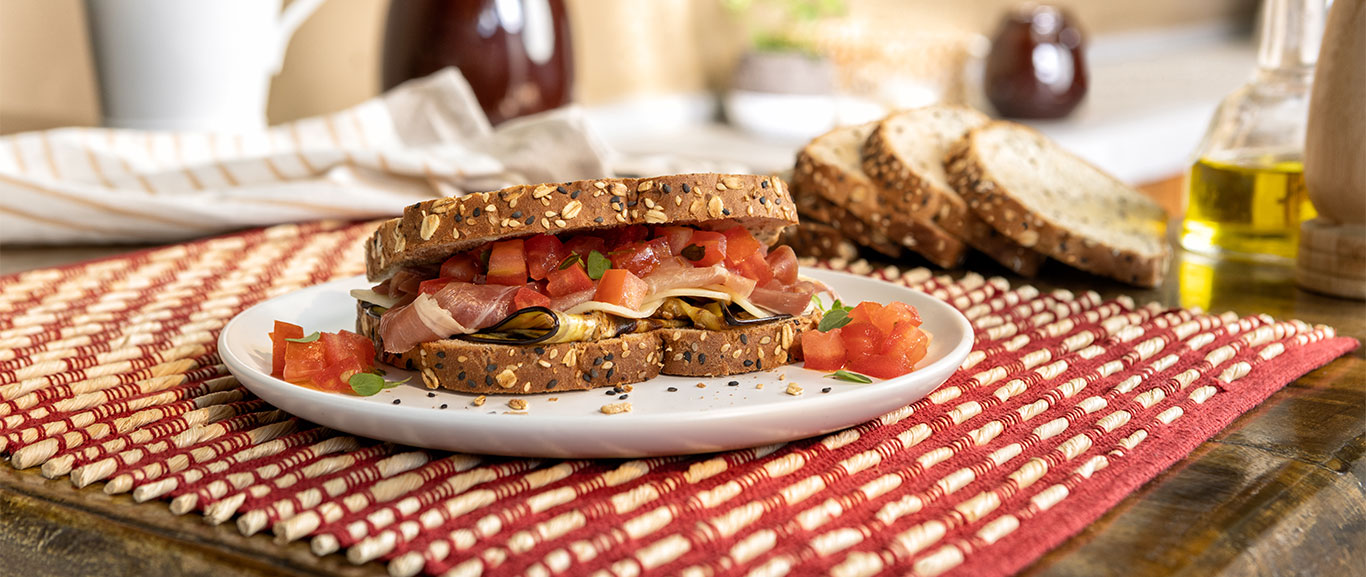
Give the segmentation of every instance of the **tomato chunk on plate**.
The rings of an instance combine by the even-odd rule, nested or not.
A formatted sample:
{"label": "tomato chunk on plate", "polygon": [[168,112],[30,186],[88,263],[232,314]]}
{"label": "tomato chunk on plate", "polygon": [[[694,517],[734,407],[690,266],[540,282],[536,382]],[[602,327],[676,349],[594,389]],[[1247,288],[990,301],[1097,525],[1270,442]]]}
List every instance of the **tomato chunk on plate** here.
{"label": "tomato chunk on plate", "polygon": [[838,331],[821,332],[813,330],[804,333],[801,337],[801,347],[804,358],[804,368],[825,371],[832,371],[840,369],[846,363],[846,351]]}
{"label": "tomato chunk on plate", "polygon": [[286,356],[286,339],[295,338],[301,338],[305,335],[301,326],[277,320],[274,323],[274,330],[269,335],[272,341],[272,376],[281,377],[285,366]]}

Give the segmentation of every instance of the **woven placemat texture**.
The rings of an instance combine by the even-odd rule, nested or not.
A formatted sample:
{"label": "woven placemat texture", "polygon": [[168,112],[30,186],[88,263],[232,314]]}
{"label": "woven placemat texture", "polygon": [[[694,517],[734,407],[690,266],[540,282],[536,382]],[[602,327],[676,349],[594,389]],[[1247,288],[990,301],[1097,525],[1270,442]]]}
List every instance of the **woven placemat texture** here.
{"label": "woven placemat texture", "polygon": [[361,243],[374,224],[321,223],[280,226],[63,268],[0,277],[0,448],[17,468],[41,467],[42,475],[131,495],[137,502],[166,501],[176,514],[200,514],[210,523],[234,522],[245,535],[270,530],[280,542],[307,539],[317,555],[341,553],[354,562],[387,561],[390,574],[660,574],[1007,575],[1024,567],[1280,387],[1356,346],[1327,327],[1255,316],[1213,315],[1062,291],[1049,293],[971,274],[957,280],[921,269],[904,270],[837,261],[818,264],[901,283],[937,295],[962,310],[977,329],[976,347],[961,369],[933,395],[874,420],[824,437],[721,454],[622,461],[529,460],[443,453],[361,439],[294,418],[256,399],[228,374],[214,351],[217,333],[234,314],[263,299],[362,271]]}

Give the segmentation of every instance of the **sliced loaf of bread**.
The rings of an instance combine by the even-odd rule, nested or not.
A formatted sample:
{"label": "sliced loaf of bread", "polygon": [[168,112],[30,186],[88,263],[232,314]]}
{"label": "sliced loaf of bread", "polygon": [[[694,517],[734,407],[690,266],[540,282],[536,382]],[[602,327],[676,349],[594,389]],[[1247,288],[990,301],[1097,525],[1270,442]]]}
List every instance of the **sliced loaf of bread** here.
{"label": "sliced loaf of bread", "polygon": [[1151,199],[1070,153],[1036,131],[1015,123],[993,122],[972,130],[952,148],[947,163],[949,180],[975,213],[998,231],[1023,246],[1029,247],[1077,268],[1139,286],[1158,286],[1167,272],[1171,252],[1165,236],[1167,214]]}
{"label": "sliced loaf of bread", "polygon": [[793,176],[793,193],[799,209],[812,214],[822,206],[829,220],[817,219],[834,226],[851,217],[859,221],[869,230],[921,255],[934,264],[946,268],[959,265],[966,251],[966,246],[956,237],[925,218],[888,208],[884,202],[885,194],[878,185],[863,172],[861,158],[862,144],[877,124],[869,123],[863,125],[840,127],[812,140],[799,154]]}
{"label": "sliced loaf of bread", "polygon": [[925,217],[1018,274],[1032,277],[1046,258],[1042,255],[998,234],[971,210],[949,182],[944,161],[951,147],[969,131],[990,121],[988,117],[974,109],[958,106],[930,106],[896,112],[880,121],[861,145],[862,168],[885,192],[885,203],[899,211]]}

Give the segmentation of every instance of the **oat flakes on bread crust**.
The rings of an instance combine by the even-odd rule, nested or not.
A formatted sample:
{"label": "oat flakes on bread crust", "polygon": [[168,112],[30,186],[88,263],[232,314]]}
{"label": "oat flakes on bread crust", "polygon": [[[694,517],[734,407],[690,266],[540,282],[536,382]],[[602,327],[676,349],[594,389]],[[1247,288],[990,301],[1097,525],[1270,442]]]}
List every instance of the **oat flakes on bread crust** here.
{"label": "oat flakes on bread crust", "polygon": [[973,130],[952,148],[947,164],[950,181],[978,215],[1005,236],[1074,267],[1134,285],[1148,287],[1160,285],[1168,268],[1171,253],[1165,235],[1167,213],[1146,196],[1066,151],[1036,131],[1014,123],[993,122]]}
{"label": "oat flakes on bread crust", "polygon": [[[874,126],[873,122],[862,125],[837,128],[811,141],[799,154],[793,176],[793,190],[800,209],[816,212],[816,207],[828,203],[840,210],[824,209],[825,212],[843,212],[866,225],[868,229],[898,245],[912,250],[938,266],[950,268],[960,263],[967,248],[953,235],[924,218],[901,211],[889,210],[884,202],[885,192],[863,172],[859,155],[862,142]],[[833,225],[848,218],[840,214],[833,214],[825,223]],[[860,242],[890,256],[895,256],[881,246]]]}
{"label": "oat flakes on bread crust", "polygon": [[[474,394],[527,394],[581,390],[638,383],[662,374],[686,376],[726,376],[777,367],[791,362],[790,350],[797,334],[813,327],[820,318],[818,314],[750,326],[715,331],[687,328],[663,329],[597,341],[531,345],[492,345],[449,339],[424,343],[403,354],[381,353],[382,362],[418,372],[427,388],[442,388]],[[357,332],[371,339],[379,352],[384,350],[378,334],[379,319],[357,303]]]}
{"label": "oat flakes on bread crust", "polygon": [[620,178],[515,186],[496,191],[425,201],[405,208],[403,216],[382,223],[366,245],[367,278],[375,283],[392,275],[399,267],[440,262],[451,254],[487,242],[507,238],[636,224],[672,223],[685,224],[730,218],[746,227],[761,242],[772,243],[784,227],[797,223],[798,216],[784,181],[772,176],[709,174],[688,174],[643,178]]}
{"label": "oat flakes on bread crust", "polygon": [[944,229],[1018,274],[1032,277],[1045,260],[1045,256],[999,234],[972,211],[949,182],[944,164],[951,147],[970,130],[991,121],[988,117],[974,109],[958,106],[930,106],[896,112],[879,121],[863,143],[861,153],[863,170],[883,188],[887,204],[900,210],[927,217]]}

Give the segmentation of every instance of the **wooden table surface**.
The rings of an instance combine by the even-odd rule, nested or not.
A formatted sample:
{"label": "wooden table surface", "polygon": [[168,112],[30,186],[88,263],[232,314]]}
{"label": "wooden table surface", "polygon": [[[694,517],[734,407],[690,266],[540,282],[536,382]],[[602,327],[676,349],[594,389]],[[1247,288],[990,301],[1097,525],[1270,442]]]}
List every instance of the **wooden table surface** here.
{"label": "wooden table surface", "polygon": [[[1157,575],[1360,575],[1366,572],[1366,355],[1361,348],[1292,383],[1249,412],[1024,572],[1030,576]],[[210,527],[197,515],[174,516],[162,502],[134,506],[128,495],[106,496],[97,485],[78,491],[65,479],[47,480],[33,470],[0,469],[0,573],[31,575],[385,575],[383,564],[352,567],[337,554],[320,559],[310,554],[304,542],[279,547],[266,536],[243,537],[229,525]],[[1181,252],[1164,287],[1148,292],[1101,280],[1050,262],[1036,280],[1017,279],[978,254],[968,262],[967,269],[1048,288],[1097,291],[1106,296],[1127,295],[1168,304],[1329,324],[1344,335],[1366,340],[1366,303],[1320,296],[1294,287],[1292,268],[1236,262],[1216,262]],[[100,256],[130,249],[124,248],[4,249],[0,254],[0,273]]]}

